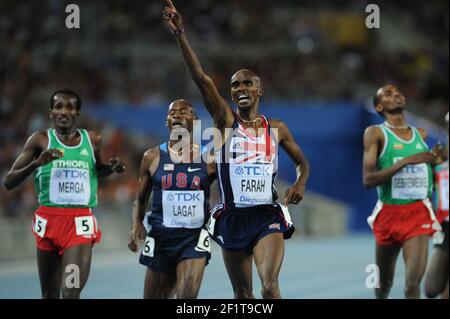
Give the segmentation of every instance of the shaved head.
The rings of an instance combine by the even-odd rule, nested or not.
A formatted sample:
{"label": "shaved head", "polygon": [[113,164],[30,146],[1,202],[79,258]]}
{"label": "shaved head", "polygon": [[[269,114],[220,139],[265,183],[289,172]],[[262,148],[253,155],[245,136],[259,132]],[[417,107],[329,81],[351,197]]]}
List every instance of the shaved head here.
{"label": "shaved head", "polygon": [[175,107],[177,108],[181,108],[188,107],[192,110],[192,112],[196,117],[196,112],[192,104],[192,103],[187,100],[183,99],[179,99],[174,101],[169,105],[169,110]]}
{"label": "shaved head", "polygon": [[393,90],[397,91],[398,90],[396,86],[391,84],[389,84],[379,88],[376,92],[375,97],[374,95],[373,102],[374,106],[375,106],[380,103],[381,97],[385,91],[389,90]]}
{"label": "shaved head", "polygon": [[398,114],[403,112],[405,107],[406,101],[405,97],[399,89],[395,85],[389,84],[378,89],[373,99],[374,108],[378,114],[384,117],[387,114]]}
{"label": "shaved head", "polygon": [[240,77],[249,78],[255,83],[255,86],[260,87],[262,86],[261,80],[259,76],[253,71],[248,69],[243,69],[239,70],[232,76],[231,81],[232,82],[236,79]]}

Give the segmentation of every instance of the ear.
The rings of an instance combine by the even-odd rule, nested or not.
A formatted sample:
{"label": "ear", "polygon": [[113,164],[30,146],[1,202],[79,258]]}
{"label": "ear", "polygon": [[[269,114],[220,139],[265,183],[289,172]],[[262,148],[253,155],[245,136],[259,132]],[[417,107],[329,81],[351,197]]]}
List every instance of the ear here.
{"label": "ear", "polygon": [[264,92],[263,88],[261,87],[259,88],[258,89],[258,94],[259,96],[263,96]]}
{"label": "ear", "polygon": [[378,103],[375,107],[376,112],[378,113],[382,113],[384,109],[382,104],[380,103]]}
{"label": "ear", "polygon": [[54,115],[53,117],[52,109],[49,109],[49,118],[52,119],[53,119]]}

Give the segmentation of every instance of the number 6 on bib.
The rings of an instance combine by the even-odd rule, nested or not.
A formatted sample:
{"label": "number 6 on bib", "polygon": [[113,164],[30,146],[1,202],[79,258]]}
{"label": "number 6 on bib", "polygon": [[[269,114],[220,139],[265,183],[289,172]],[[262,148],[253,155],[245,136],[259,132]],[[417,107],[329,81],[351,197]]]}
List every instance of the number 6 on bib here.
{"label": "number 6 on bib", "polygon": [[196,247],[195,248],[196,251],[201,252],[209,252],[211,251],[209,235],[207,230],[203,229],[202,229],[200,233],[199,240]]}
{"label": "number 6 on bib", "polygon": [[155,240],[151,237],[146,237],[142,252],[142,255],[149,257],[154,257]]}

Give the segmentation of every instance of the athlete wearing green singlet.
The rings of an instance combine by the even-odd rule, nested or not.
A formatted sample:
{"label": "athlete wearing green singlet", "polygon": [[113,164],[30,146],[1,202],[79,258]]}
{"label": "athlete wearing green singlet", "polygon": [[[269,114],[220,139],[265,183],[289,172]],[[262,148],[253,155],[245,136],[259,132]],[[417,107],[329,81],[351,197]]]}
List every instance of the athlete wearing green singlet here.
{"label": "athlete wearing green singlet", "polygon": [[364,138],[363,181],[366,188],[377,187],[379,199],[372,214],[367,220],[373,231],[376,242],[376,263],[379,268],[379,282],[375,290],[376,298],[387,298],[391,288],[395,271],[395,265],[399,253],[402,248],[406,271],[404,293],[406,298],[420,298],[420,283],[425,272],[427,260],[429,238],[440,226],[434,214],[430,200],[433,185],[432,172],[432,166],[437,165],[444,160],[445,154],[436,148],[430,152],[425,142],[426,136],[425,130],[416,128],[406,123],[404,111],[406,100],[402,93],[393,85],[386,85],[378,90],[374,99],[374,105],[376,112],[386,120],[383,124],[370,126],[365,130]]}
{"label": "athlete wearing green singlet", "polygon": [[[91,208],[97,206],[97,177],[105,177],[115,172],[120,173],[124,171],[124,167],[119,158],[110,159],[106,164],[101,160],[101,137],[98,133],[76,128],[81,109],[81,100],[77,93],[71,90],[65,89],[56,92],[51,96],[49,114],[54,128],[32,134],[5,178],[5,187],[9,190],[19,186],[29,175],[34,174],[35,186],[40,207],[34,212],[32,230],[36,238],[38,268],[43,298],[79,298],[89,274],[93,245],[100,241],[101,234]],[[73,281],[75,266],[78,267],[78,284],[67,285]]]}
{"label": "athlete wearing green singlet", "polygon": [[67,146],[59,140],[54,129],[48,129],[47,133],[49,141],[48,149],[57,149],[62,152],[63,157],[40,167],[34,171],[34,181],[39,203],[41,206],[58,207],[87,207],[91,208],[97,206],[97,195],[98,179],[94,153],[91,141],[87,131],[83,129],[77,130],[81,137],[80,143],[75,146]]}
{"label": "athlete wearing green singlet", "polygon": [[[416,201],[430,198],[432,194],[433,184],[432,171],[430,163],[419,163],[421,164],[410,165],[406,166],[392,177],[391,180],[377,187],[379,199],[382,203],[396,205],[402,205],[414,203]],[[407,141],[397,136],[385,123],[377,126],[382,130],[384,137],[384,146],[378,159],[377,165],[379,170],[389,168],[397,162],[407,157],[429,150],[428,146],[422,138],[417,128],[412,127],[412,138]]]}

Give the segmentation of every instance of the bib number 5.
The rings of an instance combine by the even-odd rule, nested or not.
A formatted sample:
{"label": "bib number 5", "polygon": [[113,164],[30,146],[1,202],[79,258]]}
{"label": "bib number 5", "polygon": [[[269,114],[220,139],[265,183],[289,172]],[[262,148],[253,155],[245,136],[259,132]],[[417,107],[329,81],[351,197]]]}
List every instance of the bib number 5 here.
{"label": "bib number 5", "polygon": [[34,230],[34,231],[39,237],[44,238],[44,237],[46,230],[47,220],[43,218],[38,215],[35,215]]}
{"label": "bib number 5", "polygon": [[76,230],[76,234],[79,235],[93,235],[94,233],[94,221],[93,216],[83,216],[81,217],[75,217]]}

